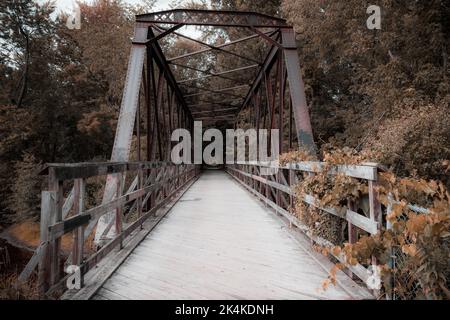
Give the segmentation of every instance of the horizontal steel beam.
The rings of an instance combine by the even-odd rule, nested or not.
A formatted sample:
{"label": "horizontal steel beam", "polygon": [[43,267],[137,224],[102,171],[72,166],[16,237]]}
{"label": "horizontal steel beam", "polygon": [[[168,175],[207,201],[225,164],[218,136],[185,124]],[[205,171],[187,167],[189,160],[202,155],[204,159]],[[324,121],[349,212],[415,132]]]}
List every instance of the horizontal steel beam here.
{"label": "horizontal steel beam", "polygon": [[[260,62],[252,58],[243,56],[232,51],[229,51],[210,44],[204,42],[199,40],[182,34],[177,32],[171,32],[174,34],[185,39],[192,41],[204,46],[208,47],[213,50],[219,51],[223,53],[235,56],[241,59],[253,62],[258,64],[262,64]],[[170,30],[169,29],[158,26],[153,26],[157,29],[161,30],[162,32],[166,31]]]}
{"label": "horizontal steel beam", "polygon": [[229,112],[234,112],[234,113],[240,108],[236,107],[235,108],[231,108],[217,109],[213,109],[209,110],[201,111],[192,112],[193,115],[195,116],[195,115],[211,113],[220,112],[224,113]]}
{"label": "horizontal steel beam", "polygon": [[200,104],[194,105],[189,105],[188,104],[189,108],[196,110],[194,111],[200,111],[210,109],[206,107],[216,107],[216,106],[224,108],[240,108],[240,106],[233,105],[224,103],[217,102],[217,103]]}
{"label": "horizontal steel beam", "polygon": [[137,44],[148,45],[161,39],[175,31],[183,26],[185,24],[179,24],[169,29],[164,32],[162,32],[154,37],[150,39],[143,42],[134,42],[133,40],[132,44]]}
{"label": "horizontal steel beam", "polygon": [[217,77],[223,75],[232,73],[245,70],[252,69],[259,67],[258,63],[253,65],[247,66],[234,69],[216,73],[217,72],[211,72],[211,74],[205,76],[178,81],[179,84],[182,84],[188,82],[195,81],[212,77]]}
{"label": "horizontal steel beam", "polygon": [[214,120],[231,120],[235,118],[236,118],[236,114],[230,114],[232,115],[216,116],[202,117],[194,119],[197,121]]}
{"label": "horizontal steel beam", "polygon": [[215,106],[213,105],[228,107],[239,107],[231,104],[229,104],[236,101],[237,100],[244,99],[242,98],[239,99],[227,100],[221,100],[220,102],[216,101],[213,101],[198,99],[199,102],[203,102],[201,103],[188,105],[190,109],[191,108],[196,108],[208,106]]}
{"label": "horizontal steel beam", "polygon": [[286,27],[287,25],[285,20],[267,15],[253,12],[224,11],[212,10],[179,9],[178,9],[170,10],[139,15],[136,16],[137,22],[143,22],[169,24],[173,24],[184,23],[188,25],[222,26],[237,27],[255,26],[256,27]]}
{"label": "horizontal steel beam", "polygon": [[211,72],[207,70],[198,69],[198,68],[181,64],[173,62],[172,62],[169,64],[183,68],[189,69],[195,71],[205,74],[219,77],[223,79],[235,82],[239,81],[236,79],[230,78],[223,75],[218,75]]}
{"label": "horizontal steel beam", "polygon": [[[187,95],[185,95],[185,98],[192,97],[205,94],[208,92],[213,93],[223,93],[223,92],[235,90],[243,88],[247,88],[251,85],[249,85],[245,84],[247,85],[242,85],[238,86],[225,88],[216,90],[208,89],[207,88],[195,87],[194,88],[205,91],[206,92],[193,94]],[[238,95],[230,94],[231,95],[237,96]]]}
{"label": "horizontal steel beam", "polygon": [[[245,37],[235,40],[219,45],[215,46],[218,48],[223,48],[229,46],[246,41],[256,38],[260,36],[257,34],[249,36]],[[214,49],[210,48],[207,48],[205,49],[204,49],[185,54],[171,58],[168,59],[169,62],[174,61],[199,54],[211,51]],[[277,31],[270,31],[272,32],[263,33],[268,35],[272,34]]]}

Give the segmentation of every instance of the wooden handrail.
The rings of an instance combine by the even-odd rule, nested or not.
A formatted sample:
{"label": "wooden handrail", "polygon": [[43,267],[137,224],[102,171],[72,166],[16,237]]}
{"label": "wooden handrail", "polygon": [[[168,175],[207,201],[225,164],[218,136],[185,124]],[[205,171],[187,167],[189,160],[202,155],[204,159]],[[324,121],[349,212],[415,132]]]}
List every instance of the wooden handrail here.
{"label": "wooden handrail", "polygon": [[[350,203],[346,208],[320,207],[320,200],[311,195],[304,195],[302,201],[318,209],[347,221],[349,232],[349,242],[353,243],[358,240],[352,237],[356,227],[371,234],[377,234],[381,227],[381,205],[378,200],[378,195],[376,189],[378,168],[378,164],[348,165],[337,165],[328,167],[326,163],[316,162],[305,162],[291,163],[281,166],[272,162],[239,162],[235,165],[226,165],[227,172],[253,194],[278,213],[284,217],[292,224],[296,226],[315,242],[331,249],[335,245],[313,234],[312,230],[300,222],[291,211],[293,207],[296,195],[292,187],[297,183],[296,170],[310,174],[322,172],[325,167],[330,175],[342,174],[367,181],[369,193],[370,217],[357,213]],[[338,255],[334,257],[347,267],[349,274],[354,274],[365,282],[368,273],[362,265],[353,266],[347,263],[343,255]],[[267,168],[278,169],[272,174],[261,176],[261,168]],[[283,170],[289,173],[288,178],[284,175]],[[286,201],[285,196],[289,196],[290,202]]]}
{"label": "wooden handrail", "polygon": [[82,212],[77,215],[60,222],[53,224],[49,226],[49,235],[51,239],[62,237],[64,234],[68,233],[81,226],[83,226],[95,219],[126,204],[127,203],[137,199],[156,189],[172,179],[182,176],[185,173],[181,173],[171,177],[167,177],[161,181],[141,189],[132,192],[115,199],[110,202],[101,205]]}
{"label": "wooden handrail", "polygon": [[[350,177],[376,181],[377,179],[378,164],[372,164],[350,165],[332,165],[328,172],[331,174],[342,173]],[[251,162],[237,162],[236,165],[251,165],[261,167],[271,168],[276,169],[283,169],[301,171],[307,172],[316,173],[322,172],[324,167],[328,166],[325,162],[315,162],[311,161],[290,163],[282,166],[275,162]]]}
{"label": "wooden handrail", "polygon": [[[132,235],[133,232],[188,184],[194,178],[200,173],[197,165],[176,165],[166,162],[131,162],[123,163],[101,162],[91,163],[55,164],[47,164],[41,175],[48,174],[49,190],[42,192],[41,219],[41,241],[35,253],[19,277],[20,282],[26,281],[38,264],[39,265],[38,284],[41,294],[45,295],[60,287],[68,276],[62,276],[60,260],[61,236],[72,232],[74,241],[68,262],[79,266],[83,276],[87,272],[114,248],[118,247],[122,248],[123,239]],[[116,197],[111,201],[88,209],[84,208],[85,179],[98,176],[105,176],[110,174],[115,174],[119,175]],[[96,253],[86,260],[86,256],[83,252],[84,243],[93,229],[91,225],[96,223],[102,215],[115,211],[115,224],[117,233],[114,238],[110,240]],[[127,212],[137,211],[137,219],[123,230],[122,212],[125,205],[134,202]],[[120,177],[130,171],[138,173],[125,195],[121,195],[124,179]],[[65,202],[63,196],[63,186],[72,180],[74,185]]]}
{"label": "wooden handrail", "polygon": [[91,177],[100,176],[117,173],[122,173],[130,171],[147,170],[152,169],[163,168],[169,166],[174,166],[174,164],[167,162],[90,162],[88,163],[76,163],[70,164],[52,163],[46,164],[45,168],[40,173],[40,175],[47,175],[52,174],[56,180],[64,180],[83,179]]}

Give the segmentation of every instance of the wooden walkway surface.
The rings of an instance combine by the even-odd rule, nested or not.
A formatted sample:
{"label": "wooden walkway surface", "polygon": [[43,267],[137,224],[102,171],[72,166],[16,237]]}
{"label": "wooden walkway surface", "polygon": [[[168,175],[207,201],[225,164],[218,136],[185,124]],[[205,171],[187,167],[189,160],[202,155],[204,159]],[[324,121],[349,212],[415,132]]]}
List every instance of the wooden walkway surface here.
{"label": "wooden walkway surface", "polygon": [[103,285],[93,298],[98,299],[356,299],[369,298],[367,291],[358,286],[343,273],[339,273],[337,287],[331,286],[325,291],[321,290],[321,282],[325,280],[332,265],[326,258],[312,251],[307,240],[288,228],[282,220],[247,192],[224,171],[206,171],[200,178],[183,196],[170,212],[130,255]]}

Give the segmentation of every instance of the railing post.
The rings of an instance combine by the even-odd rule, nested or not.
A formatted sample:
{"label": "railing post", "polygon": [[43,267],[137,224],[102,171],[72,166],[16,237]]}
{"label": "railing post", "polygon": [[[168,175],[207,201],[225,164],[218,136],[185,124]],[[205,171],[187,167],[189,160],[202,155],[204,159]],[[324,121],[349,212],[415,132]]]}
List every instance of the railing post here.
{"label": "railing post", "polygon": [[[369,201],[370,219],[376,222],[377,222],[378,228],[379,232],[380,231],[382,226],[382,215],[381,204],[378,197],[378,193],[376,189],[377,185],[377,181],[375,181],[369,180],[368,185],[369,197]],[[373,269],[375,269],[377,264],[376,258],[372,255],[372,263]],[[374,290],[374,294],[378,296],[380,294],[379,290]]]}
{"label": "railing post", "polygon": [[370,213],[370,218],[374,221],[376,221],[378,225],[378,229],[381,229],[382,215],[381,204],[378,197],[378,193],[376,189],[376,188],[378,184],[376,181],[370,181],[370,179],[368,183],[369,191]]}
{"label": "railing post", "polygon": [[156,181],[156,168],[152,168],[150,171],[150,185],[152,185],[154,186],[150,194],[149,200],[147,203],[149,204],[147,212],[148,211],[149,211],[154,207],[155,203],[156,192],[157,190],[155,185]]}
{"label": "railing post", "polygon": [[[73,233],[72,262],[72,265],[82,266],[81,265],[83,261],[84,249],[84,228],[81,226],[74,230]],[[74,184],[74,198],[73,207],[74,215],[81,214],[84,210],[85,183],[84,179],[75,179]],[[83,274],[81,274],[81,286],[83,286],[83,278]]]}
{"label": "railing post", "polygon": [[[281,200],[281,192],[277,187],[276,192],[276,203],[278,207],[282,207]],[[276,177],[276,182],[280,184],[284,184],[282,182],[281,176],[283,173],[281,168],[279,168]]]}
{"label": "railing post", "polygon": [[162,190],[163,190],[162,194],[162,198],[165,199],[169,193],[168,189],[169,187],[170,181],[171,167],[168,165],[167,165],[164,172],[163,177],[164,183],[163,181],[163,186]]}
{"label": "railing post", "polygon": [[[138,181],[137,188],[138,190],[142,190],[143,188],[143,170],[141,167],[138,171]],[[137,200],[137,206],[138,218],[141,218],[142,216],[142,201],[143,197],[141,196],[139,196]],[[143,228],[143,224],[141,224],[141,229]]]}
{"label": "railing post", "polygon": [[[270,200],[270,191],[269,186],[266,182],[265,187],[265,197],[267,199],[265,200]],[[270,176],[268,174],[266,177],[266,178],[268,181]],[[269,206],[267,201],[265,203],[266,207],[268,207]]]}
{"label": "railing post", "polygon": [[[357,234],[357,229],[352,223],[348,221],[347,223],[348,233],[348,240],[349,244],[353,244],[357,242],[358,241]],[[347,205],[348,209],[357,212],[357,208],[353,200],[347,200]],[[354,278],[354,274],[348,269],[344,270],[348,276],[353,279]]]}
{"label": "railing post", "polygon": [[176,173],[175,182],[175,187],[177,190],[180,186],[180,181],[179,177],[180,173],[179,167],[181,166],[177,165],[175,167],[175,175]]}
{"label": "railing post", "polygon": [[[244,184],[248,185],[249,187],[249,180],[248,176],[244,174],[243,177]],[[244,173],[248,173],[248,165],[244,164],[243,167],[243,171]]]}
{"label": "railing post", "polygon": [[38,285],[39,293],[42,297],[50,287],[51,261],[51,255],[52,249],[49,242],[49,234],[48,230],[51,223],[51,217],[54,215],[52,211],[55,207],[54,202],[56,198],[56,193],[51,191],[43,191],[41,195],[41,205],[40,228],[40,241],[43,246],[43,252],[39,261],[38,272]]}
{"label": "railing post", "polygon": [[166,180],[167,174],[167,167],[166,165],[161,168],[162,174],[161,173],[159,182],[161,183],[160,188],[160,201],[162,201],[165,197]]}
{"label": "railing post", "polygon": [[[54,192],[55,200],[51,202],[53,208],[49,211],[53,214],[50,218],[50,224],[54,224],[62,221],[62,208],[64,200],[63,195],[63,182],[56,177],[54,169],[50,167],[49,172],[49,189]],[[52,235],[50,235],[51,260],[50,271],[51,274],[50,279],[50,286],[52,286],[58,282],[60,278],[60,258],[61,238],[54,239]]]}
{"label": "railing post", "polygon": [[171,164],[169,168],[168,180],[168,184],[167,191],[168,195],[170,195],[174,189],[173,190],[174,182],[174,177],[175,171],[174,173],[174,168]]}
{"label": "railing post", "polygon": [[[389,262],[388,264],[391,271],[391,275],[389,279],[390,281],[390,288],[391,290],[386,293],[388,301],[389,300],[395,300],[396,298],[394,289],[395,283],[395,274],[396,262],[396,258],[394,250],[391,245],[390,249],[390,255]],[[386,230],[392,230],[393,226],[393,224],[387,219],[387,215],[388,215],[392,212],[393,202],[393,197],[392,193],[388,193],[388,202],[386,210]]]}
{"label": "railing post", "polygon": [[[295,198],[293,194],[293,187],[294,187],[296,182],[295,177],[296,179],[295,172],[295,171],[291,169],[288,169],[289,175],[289,184],[291,192],[290,196],[289,196],[291,211],[294,216],[295,216]],[[292,227],[292,222],[290,222],[290,226]]]}
{"label": "railing post", "polygon": [[[116,211],[115,224],[116,235],[122,237],[122,206],[116,207]],[[117,177],[117,178],[116,199],[120,198],[122,195],[122,193],[123,173],[119,173],[118,172]],[[120,242],[120,249],[124,248],[123,247],[123,240],[121,237]]]}
{"label": "railing post", "polygon": [[[253,188],[256,192],[258,189],[258,181],[254,179],[252,179],[253,181]],[[257,171],[257,167],[256,165],[252,165],[252,175],[258,175]]]}

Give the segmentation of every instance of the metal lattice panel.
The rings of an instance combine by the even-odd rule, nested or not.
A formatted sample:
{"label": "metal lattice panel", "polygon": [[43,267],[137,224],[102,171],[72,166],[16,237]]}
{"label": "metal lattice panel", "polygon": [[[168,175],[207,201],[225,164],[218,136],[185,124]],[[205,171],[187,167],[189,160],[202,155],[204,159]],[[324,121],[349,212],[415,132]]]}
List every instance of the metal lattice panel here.
{"label": "metal lattice panel", "polygon": [[159,12],[149,14],[145,14],[137,16],[137,21],[142,22],[159,23],[178,24],[180,23],[194,25],[221,26],[227,26],[244,27],[248,26],[261,27],[288,27],[285,20],[257,13],[247,12],[225,11],[190,10],[184,10],[176,9],[172,10]]}

